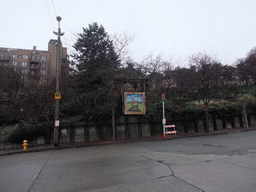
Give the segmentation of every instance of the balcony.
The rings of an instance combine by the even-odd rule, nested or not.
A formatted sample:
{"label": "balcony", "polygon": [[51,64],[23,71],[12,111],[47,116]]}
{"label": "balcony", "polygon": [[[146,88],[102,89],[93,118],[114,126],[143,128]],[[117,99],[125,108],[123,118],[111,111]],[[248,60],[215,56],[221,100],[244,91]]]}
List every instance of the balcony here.
{"label": "balcony", "polygon": [[31,71],[27,74],[30,76],[39,76],[41,74],[37,71],[32,70],[33,71]]}
{"label": "balcony", "polygon": [[30,60],[30,64],[39,64],[39,60]]}
{"label": "balcony", "polygon": [[9,55],[1,54],[0,55],[0,61],[5,62],[9,62],[10,60],[10,56]]}
{"label": "balcony", "polygon": [[40,61],[40,57],[38,56],[31,56],[30,59],[30,64],[38,64]]}
{"label": "balcony", "polygon": [[29,69],[32,70],[36,70],[40,69],[40,65],[38,64],[32,63],[34,64],[30,64]]}

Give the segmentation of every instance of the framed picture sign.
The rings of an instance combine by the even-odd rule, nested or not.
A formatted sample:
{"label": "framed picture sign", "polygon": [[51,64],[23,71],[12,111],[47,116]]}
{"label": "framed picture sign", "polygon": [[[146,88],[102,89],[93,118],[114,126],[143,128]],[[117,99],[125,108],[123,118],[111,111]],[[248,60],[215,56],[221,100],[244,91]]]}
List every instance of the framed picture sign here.
{"label": "framed picture sign", "polygon": [[145,92],[124,92],[124,114],[127,115],[141,115],[146,114],[146,99]]}

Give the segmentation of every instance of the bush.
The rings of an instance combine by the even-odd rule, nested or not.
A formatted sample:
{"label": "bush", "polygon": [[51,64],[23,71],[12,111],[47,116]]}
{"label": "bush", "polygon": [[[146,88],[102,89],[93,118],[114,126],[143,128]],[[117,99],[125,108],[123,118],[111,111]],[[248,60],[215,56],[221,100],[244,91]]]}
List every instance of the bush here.
{"label": "bush", "polygon": [[9,125],[11,126],[6,126],[0,127],[0,140],[2,141],[6,141],[6,140],[11,133],[15,130],[17,129],[17,125]]}
{"label": "bush", "polygon": [[31,141],[35,140],[37,138],[42,136],[42,137],[46,138],[48,129],[48,127],[46,124],[36,125],[28,125],[22,124],[17,127],[19,128],[17,128],[9,134],[7,138],[7,142],[8,142],[16,144],[22,144],[24,140]]}

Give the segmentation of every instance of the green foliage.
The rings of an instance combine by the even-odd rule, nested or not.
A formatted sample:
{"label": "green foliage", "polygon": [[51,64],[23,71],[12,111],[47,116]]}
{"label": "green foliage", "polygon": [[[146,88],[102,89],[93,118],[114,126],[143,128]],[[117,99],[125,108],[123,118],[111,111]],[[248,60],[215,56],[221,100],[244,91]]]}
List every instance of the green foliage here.
{"label": "green foliage", "polygon": [[239,94],[236,96],[236,100],[238,104],[243,104],[254,103],[255,102],[255,98],[252,94],[248,93],[249,94]]}
{"label": "green foliage", "polygon": [[[146,104],[146,112],[147,110],[145,117],[151,120],[155,120],[155,114],[158,113],[162,113],[163,109],[163,102],[162,100],[158,100],[157,102],[149,104]],[[166,99],[164,105],[165,103],[165,108],[166,112],[171,112],[175,111],[174,105],[172,101]]]}
{"label": "green foliage", "polygon": [[114,49],[113,43],[102,25],[99,26],[96,22],[88,26],[88,28],[83,28],[83,32],[79,34],[74,47],[77,53],[73,55],[78,71],[71,76],[72,90],[75,94],[74,98],[61,104],[60,111],[62,117],[67,119],[71,117],[81,117],[81,121],[91,122],[98,125],[111,120],[112,114],[112,103],[112,98],[110,94],[114,88],[112,84],[114,78],[117,73],[120,63],[117,55]]}
{"label": "green foliage", "polygon": [[8,105],[10,106],[5,105],[1,105],[0,110],[0,124],[4,124],[11,125],[16,124],[18,121],[17,114],[13,105]]}
{"label": "green foliage", "polygon": [[61,119],[61,122],[64,123],[76,123],[82,121],[82,115],[78,115],[76,116],[71,116],[73,117],[68,116],[64,119]]}
{"label": "green foliage", "polygon": [[72,99],[65,102],[62,102],[60,106],[60,114],[61,118],[67,118],[75,116],[81,113],[82,111],[82,105],[79,105],[75,98],[72,98]]}
{"label": "green foliage", "polygon": [[146,115],[144,117],[148,119],[153,120],[155,119],[155,114],[160,112],[159,109],[159,107],[158,106],[162,104],[159,103],[153,103],[155,104],[146,105]]}
{"label": "green foliage", "polygon": [[211,104],[209,108],[209,112],[212,113],[216,114],[221,117],[227,115],[238,115],[240,111],[240,110],[239,106],[234,103],[226,102],[220,102],[222,103],[215,104]]}
{"label": "green foliage", "polygon": [[84,92],[97,91],[101,88],[103,88],[108,85],[112,78],[114,70],[118,70],[117,69],[120,63],[117,54],[115,53],[113,44],[103,26],[99,26],[97,23],[93,23],[87,28],[83,28],[83,33],[78,34],[78,38],[76,42],[73,47],[74,47],[77,53],[72,56],[76,60],[78,71],[79,72],[73,75],[74,91],[79,94]]}
{"label": "green foliage", "polygon": [[21,79],[17,72],[15,72],[13,68],[9,67],[7,67],[0,65],[0,91],[2,91],[4,93],[8,93],[9,97],[10,96],[13,94],[17,93],[21,85],[22,84]]}
{"label": "green foliage", "polygon": [[84,93],[75,99],[65,102],[62,103],[60,108],[61,116],[65,119],[64,122],[69,122],[77,120],[77,121],[81,121],[90,122],[96,124],[102,124],[111,120],[112,114],[112,101],[111,103],[112,98],[111,95],[104,94],[100,94]]}
{"label": "green foliage", "polygon": [[45,138],[47,135],[48,126],[46,124],[36,125],[30,125],[20,124],[20,125],[16,127],[16,129],[11,132],[6,139],[8,141],[6,142],[21,144],[23,143],[23,140],[32,141],[41,136]]}
{"label": "green foliage", "polygon": [[92,122],[92,123],[101,125],[102,124],[110,120],[112,116],[112,109],[111,96],[103,94],[99,94],[101,95],[88,95],[87,100],[88,101],[84,107],[83,116],[83,120],[86,121]]}
{"label": "green foliage", "polygon": [[165,109],[168,111],[174,111],[175,110],[175,106],[173,102],[170,100],[166,99],[165,102]]}
{"label": "green foliage", "polygon": [[120,68],[119,69],[119,74],[121,77],[128,78],[132,79],[132,78],[136,79],[140,78],[144,78],[144,75],[141,69],[139,68],[135,68],[134,65],[135,67],[135,63],[133,63],[130,61],[129,61],[125,64],[128,66]]}
{"label": "green foliage", "polygon": [[204,118],[205,114],[205,112],[202,108],[195,104],[189,104],[187,105],[182,108],[174,108],[176,109],[172,112],[176,114],[176,118]]}
{"label": "green foliage", "polygon": [[6,141],[8,137],[13,131],[17,129],[17,125],[10,125],[8,126],[4,126],[0,127],[0,139],[1,143],[2,141]]}

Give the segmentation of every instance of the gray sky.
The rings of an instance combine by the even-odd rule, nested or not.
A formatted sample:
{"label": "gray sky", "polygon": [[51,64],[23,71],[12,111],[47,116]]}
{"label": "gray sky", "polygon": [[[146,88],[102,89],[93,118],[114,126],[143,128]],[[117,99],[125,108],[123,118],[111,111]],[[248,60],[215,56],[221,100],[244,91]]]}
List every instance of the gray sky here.
{"label": "gray sky", "polygon": [[52,31],[57,31],[57,27],[56,15],[62,16],[61,28],[65,33],[62,39],[63,44],[68,47],[69,52],[75,41],[74,34],[82,32],[82,27],[88,27],[88,24],[95,22],[104,26],[107,32],[111,35],[115,33],[135,35],[135,39],[129,46],[131,57],[138,62],[152,52],[156,57],[161,52],[166,59],[170,59],[173,55],[173,61],[180,63],[180,65],[184,65],[188,62],[182,62],[192,55],[201,52],[207,53],[214,56],[224,64],[232,65],[237,59],[242,58],[256,45],[256,0],[142,0],[72,0],[0,0],[1,3],[0,10],[1,17],[0,22],[1,27],[0,34],[0,47],[24,48],[29,49],[36,45],[38,50],[47,50],[48,42],[51,38],[56,38]]}

